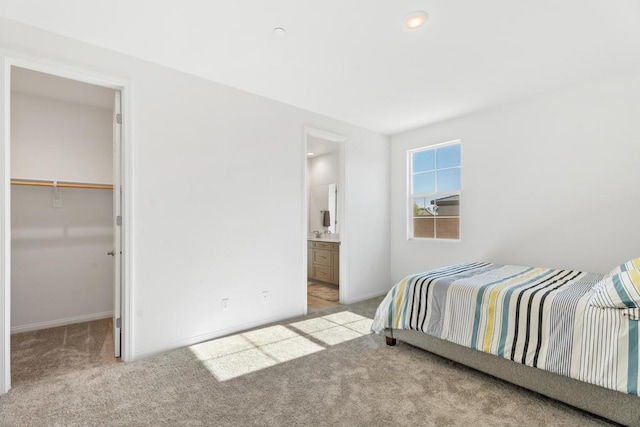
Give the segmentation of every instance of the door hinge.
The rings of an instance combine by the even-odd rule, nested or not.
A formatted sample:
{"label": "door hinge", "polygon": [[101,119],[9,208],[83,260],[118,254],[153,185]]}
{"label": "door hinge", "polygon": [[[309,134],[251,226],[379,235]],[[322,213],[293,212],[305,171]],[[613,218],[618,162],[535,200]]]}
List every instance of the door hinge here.
{"label": "door hinge", "polygon": [[116,224],[119,226],[123,225],[122,224],[122,218],[121,216],[117,216],[116,219]]}
{"label": "door hinge", "polygon": [[117,113],[115,117],[116,119],[116,123],[118,124],[122,124],[122,115],[119,113]]}
{"label": "door hinge", "polygon": [[116,319],[115,326],[117,328],[121,328],[121,319],[120,317]]}

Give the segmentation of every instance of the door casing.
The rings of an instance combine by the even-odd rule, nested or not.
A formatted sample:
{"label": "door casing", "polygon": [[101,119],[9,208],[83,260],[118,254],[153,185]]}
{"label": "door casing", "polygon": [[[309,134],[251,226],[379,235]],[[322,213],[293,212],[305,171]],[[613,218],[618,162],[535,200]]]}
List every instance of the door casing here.
{"label": "door casing", "polygon": [[11,229],[10,180],[11,176],[10,159],[10,103],[11,67],[15,66],[112,89],[120,92],[122,115],[120,160],[121,164],[120,180],[122,187],[122,202],[121,206],[122,226],[121,301],[122,333],[122,360],[127,362],[132,360],[133,350],[132,297],[132,238],[131,221],[132,215],[131,208],[132,164],[131,111],[130,82],[115,77],[102,75],[96,72],[74,68],[61,64],[38,59],[2,54],[2,77],[0,81],[0,94],[2,98],[0,120],[0,162],[2,166],[0,192],[0,209],[3,215],[0,224],[0,240],[2,244],[0,252],[0,265],[2,273],[0,280],[0,395],[8,392],[11,387],[10,347],[11,309]]}
{"label": "door casing", "polygon": [[303,185],[303,205],[302,209],[303,215],[303,234],[304,238],[302,247],[303,261],[303,277],[300,283],[304,284],[302,296],[304,301],[304,314],[307,314],[307,255],[308,249],[307,245],[309,208],[307,153],[307,141],[310,136],[339,144],[339,179],[338,216],[340,223],[339,230],[340,240],[339,263],[340,267],[339,274],[339,299],[340,303],[348,303],[349,299],[348,266],[348,219],[346,206],[348,186],[347,179],[347,149],[346,151],[347,137],[323,130],[309,127],[305,127],[302,147],[303,167],[303,175],[302,179]]}

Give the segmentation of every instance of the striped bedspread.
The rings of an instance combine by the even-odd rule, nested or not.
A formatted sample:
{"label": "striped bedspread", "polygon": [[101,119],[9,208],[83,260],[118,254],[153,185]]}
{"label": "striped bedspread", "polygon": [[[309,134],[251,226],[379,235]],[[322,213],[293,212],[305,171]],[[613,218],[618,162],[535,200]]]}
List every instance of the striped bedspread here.
{"label": "striped bedspread", "polygon": [[406,277],[392,288],[378,308],[372,327],[373,332],[380,333],[386,328],[415,330],[468,347],[562,375],[626,393],[638,395],[638,373],[640,365],[638,357],[639,325],[639,309],[606,309],[590,306],[589,300],[593,293],[592,288],[603,276],[576,271],[468,262]]}

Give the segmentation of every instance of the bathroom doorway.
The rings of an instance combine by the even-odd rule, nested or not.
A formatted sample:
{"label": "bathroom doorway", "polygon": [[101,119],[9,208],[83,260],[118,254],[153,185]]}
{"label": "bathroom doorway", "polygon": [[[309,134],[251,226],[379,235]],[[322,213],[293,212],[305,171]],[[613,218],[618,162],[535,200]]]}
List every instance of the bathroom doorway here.
{"label": "bathroom doorway", "polygon": [[306,172],[305,199],[305,218],[306,252],[306,276],[305,281],[307,313],[318,312],[338,305],[345,298],[347,289],[345,269],[344,230],[345,226],[344,215],[344,152],[345,138],[340,136],[316,130],[305,129],[305,168]]}

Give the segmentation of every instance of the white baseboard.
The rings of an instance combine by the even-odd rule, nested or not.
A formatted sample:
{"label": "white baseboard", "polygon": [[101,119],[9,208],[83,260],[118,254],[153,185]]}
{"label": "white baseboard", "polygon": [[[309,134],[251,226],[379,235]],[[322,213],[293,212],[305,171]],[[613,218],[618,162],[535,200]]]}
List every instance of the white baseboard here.
{"label": "white baseboard", "polygon": [[343,302],[341,300],[341,304],[348,305],[367,300],[373,298],[383,296],[387,294],[391,288],[387,288],[387,289],[375,291],[364,295],[359,295],[355,297],[347,299],[347,300]]}
{"label": "white baseboard", "polygon": [[39,330],[79,323],[108,318],[113,316],[113,311],[96,313],[86,315],[54,320],[50,321],[41,322],[18,326],[11,326],[11,334]]}
{"label": "white baseboard", "polygon": [[302,315],[302,313],[296,314],[289,314],[282,316],[273,317],[243,324],[191,337],[176,341],[167,345],[151,350],[138,352],[134,354],[132,361],[143,359],[172,350],[192,345],[248,330],[258,327],[294,318]]}
{"label": "white baseboard", "polygon": [[[286,315],[264,319],[243,324],[191,337],[176,341],[164,346],[153,349],[134,353],[132,361],[143,359],[154,356],[161,353],[179,348],[188,346],[226,336],[232,334],[248,330],[256,327],[263,326],[273,323],[295,318],[304,314],[293,312]],[[386,295],[390,290],[387,288],[364,295],[360,295],[341,304],[351,304],[372,298]]]}

